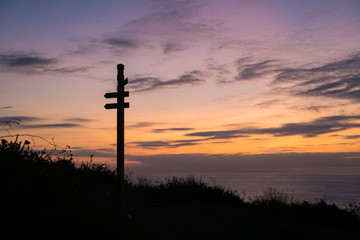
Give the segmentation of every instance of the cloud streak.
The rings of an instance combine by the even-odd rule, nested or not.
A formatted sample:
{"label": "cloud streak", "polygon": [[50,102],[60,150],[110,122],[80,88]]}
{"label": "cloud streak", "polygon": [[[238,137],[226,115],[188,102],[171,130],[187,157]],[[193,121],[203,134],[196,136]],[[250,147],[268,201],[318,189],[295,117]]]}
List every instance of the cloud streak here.
{"label": "cloud streak", "polygon": [[82,127],[82,125],[77,123],[83,123],[92,121],[91,119],[81,118],[73,118],[65,119],[65,123],[53,123],[27,124],[31,122],[36,122],[45,120],[46,119],[42,118],[27,116],[9,116],[7,117],[0,117],[0,122],[4,122],[5,123],[7,122],[18,123],[18,128],[27,129],[36,129],[57,128],[69,128]]}
{"label": "cloud streak", "polygon": [[187,49],[184,45],[174,41],[170,41],[162,45],[163,51],[164,54],[168,54],[181,51]]}
{"label": "cloud streak", "polygon": [[249,58],[241,58],[236,61],[236,68],[238,72],[237,76],[235,78],[236,81],[259,79],[269,74],[274,72],[274,70],[279,66],[273,63],[277,62],[274,60],[268,60],[256,63],[251,63],[253,64],[246,63],[248,59]]}
{"label": "cloud streak", "polygon": [[130,124],[132,125],[127,125],[126,128],[144,128],[152,126],[156,124],[157,124],[159,123],[149,122],[137,122],[139,123]]}
{"label": "cloud streak", "polygon": [[21,128],[30,129],[35,129],[52,128],[68,128],[81,127],[81,125],[72,123],[59,123],[55,124],[43,124],[25,125],[21,125]]}
{"label": "cloud streak", "polygon": [[152,132],[157,133],[161,133],[171,131],[185,131],[194,130],[194,128],[167,128],[165,129],[153,129]]}
{"label": "cloud streak", "polygon": [[306,96],[321,96],[342,99],[349,99],[358,102],[360,101],[360,53],[356,53],[345,59],[331,62],[322,65],[318,67],[308,68],[289,68],[281,70],[279,68],[280,74],[279,72],[272,84],[273,85],[285,83],[291,84],[291,86],[277,89],[279,91],[285,91],[295,95]]}
{"label": "cloud streak", "polygon": [[0,117],[0,121],[2,122],[15,121],[26,122],[37,121],[42,120],[42,118],[26,116],[9,116],[5,117]]}
{"label": "cloud streak", "polygon": [[93,121],[92,119],[84,118],[67,118],[69,119],[65,119],[64,121],[69,122],[89,122]]}
{"label": "cloud streak", "polygon": [[64,67],[60,68],[47,68],[42,70],[45,72],[50,72],[59,73],[63,73],[67,74],[68,73],[85,72],[89,70],[89,67]]}
{"label": "cloud streak", "polygon": [[152,4],[150,13],[133,21],[129,23],[125,26],[125,30],[132,31],[130,32],[138,31],[144,34],[166,34],[167,37],[171,33],[177,34],[181,33],[183,34],[187,32],[191,33],[195,33],[205,32],[213,29],[212,25],[208,21],[198,22],[191,21],[193,17],[198,16],[199,12],[205,5],[199,1],[164,1],[153,1]]}
{"label": "cloud streak", "polygon": [[344,139],[360,139],[360,135],[350,135],[348,136],[344,136]]}
{"label": "cloud streak", "polygon": [[250,135],[261,134],[269,134],[276,137],[287,136],[292,136],[299,135],[305,137],[315,137],[319,135],[351,129],[356,128],[360,128],[360,123],[355,122],[360,119],[360,115],[349,116],[341,115],[331,116],[320,118],[310,122],[304,123],[286,123],[279,127],[271,128],[246,128],[233,130],[219,131],[210,131],[196,132],[185,134],[185,136],[196,137],[205,137],[209,139],[230,139],[237,138],[246,137]]}
{"label": "cloud streak", "polygon": [[132,89],[137,92],[151,91],[160,89],[164,88],[175,87],[188,86],[197,85],[203,82],[206,82],[204,78],[208,75],[199,70],[195,70],[193,71],[184,73],[184,74],[175,79],[165,80],[161,80],[160,78],[146,77],[142,77],[133,79],[129,85],[129,88]]}
{"label": "cloud streak", "polygon": [[129,144],[131,146],[133,146],[148,149],[170,148],[176,148],[186,146],[192,146],[200,144],[205,139],[194,139],[190,140],[179,140],[159,141],[138,141],[126,143]]}
{"label": "cloud streak", "polygon": [[10,52],[7,54],[1,54],[0,57],[0,65],[1,65],[9,67],[41,67],[53,64],[57,62],[58,61],[54,58],[44,58],[35,53],[15,52]]}
{"label": "cloud streak", "polygon": [[[229,140],[239,138],[247,138],[256,135],[260,135],[267,134],[275,137],[294,136],[301,136],[306,138],[315,137],[324,134],[342,131],[356,128],[360,128],[360,115],[355,115],[351,116],[347,115],[333,115],[335,116],[330,116],[319,118],[309,122],[297,123],[285,123],[279,127],[269,128],[244,128],[219,131],[201,131],[184,134],[184,137],[198,137],[195,139],[169,140],[165,141],[137,141],[126,143],[130,146],[148,149],[173,148],[177,148],[185,146],[192,146],[201,144],[210,141],[214,144],[227,142],[229,141],[212,141],[214,140]],[[190,131],[195,129],[193,128],[168,128],[164,129],[153,129],[153,133],[162,133],[170,131]],[[358,134],[344,137],[346,139],[355,139],[359,138]]]}
{"label": "cloud streak", "polygon": [[103,41],[104,43],[109,45],[113,47],[125,49],[132,49],[140,47],[138,40],[131,39],[127,38],[115,37],[111,37],[113,38],[105,38]]}
{"label": "cloud streak", "polygon": [[43,57],[39,54],[34,52],[18,51],[10,51],[5,54],[0,54],[0,65],[3,71],[13,71],[25,73],[38,73],[51,72],[56,73],[67,74],[79,72],[84,72],[88,71],[89,67],[60,67],[58,66],[61,61],[59,57],[53,58],[47,58]]}

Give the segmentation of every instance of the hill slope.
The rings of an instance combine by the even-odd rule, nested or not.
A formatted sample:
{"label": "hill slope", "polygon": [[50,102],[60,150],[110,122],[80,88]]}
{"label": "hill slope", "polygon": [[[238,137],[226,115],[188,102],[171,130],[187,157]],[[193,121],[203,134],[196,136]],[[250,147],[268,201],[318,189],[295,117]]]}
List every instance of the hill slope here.
{"label": "hill slope", "polygon": [[33,152],[25,144],[2,140],[0,147],[1,175],[0,180],[2,205],[1,218],[7,223],[2,227],[14,236],[22,234],[35,238],[41,237],[70,239],[265,239],[357,239],[360,235],[360,220],[354,210],[342,210],[334,205],[329,205],[323,201],[313,204],[303,202],[289,201],[285,194],[270,190],[253,202],[245,202],[234,193],[219,187],[213,187],[191,177],[185,178],[175,178],[159,184],[154,184],[146,180],[135,183],[128,180],[125,185],[124,217],[118,214],[116,209],[116,177],[114,172],[104,165],[86,164],[77,167],[73,164],[71,153],[57,157],[50,156],[43,152]]}

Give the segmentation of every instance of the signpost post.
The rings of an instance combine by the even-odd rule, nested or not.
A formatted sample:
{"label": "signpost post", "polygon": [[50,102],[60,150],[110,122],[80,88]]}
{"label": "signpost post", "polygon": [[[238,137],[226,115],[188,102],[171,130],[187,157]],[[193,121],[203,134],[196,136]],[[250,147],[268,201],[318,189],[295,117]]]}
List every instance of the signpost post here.
{"label": "signpost post", "polygon": [[129,107],[129,103],[124,100],[125,97],[129,97],[129,92],[124,92],[124,86],[128,83],[128,79],[124,77],[124,64],[117,64],[117,82],[118,80],[117,92],[106,93],[104,96],[106,98],[117,98],[117,103],[111,103],[104,106],[107,109],[117,109],[117,201],[119,212],[123,215],[124,179],[124,109]]}

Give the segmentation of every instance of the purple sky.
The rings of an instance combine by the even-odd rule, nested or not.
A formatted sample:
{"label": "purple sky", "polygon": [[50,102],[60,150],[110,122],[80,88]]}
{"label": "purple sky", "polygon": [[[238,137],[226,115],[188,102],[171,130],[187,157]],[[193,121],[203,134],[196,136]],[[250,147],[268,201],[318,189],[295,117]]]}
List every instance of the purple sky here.
{"label": "purple sky", "polygon": [[[116,127],[115,110],[104,110],[104,104],[112,102],[103,98],[104,93],[116,90],[116,64],[125,64],[125,75],[130,79],[126,88],[130,93],[130,109],[126,109],[126,163],[128,167],[142,173],[153,172],[239,171],[244,172],[327,172],[360,173],[360,2],[356,0],[242,1],[181,0],[75,1],[0,1],[0,136],[12,134],[31,134],[54,140],[61,146],[70,145],[78,161],[88,160],[94,154],[94,161],[115,164]],[[3,123],[15,118],[21,120],[20,125],[10,127]],[[35,139],[35,148],[49,147],[45,141]]]}

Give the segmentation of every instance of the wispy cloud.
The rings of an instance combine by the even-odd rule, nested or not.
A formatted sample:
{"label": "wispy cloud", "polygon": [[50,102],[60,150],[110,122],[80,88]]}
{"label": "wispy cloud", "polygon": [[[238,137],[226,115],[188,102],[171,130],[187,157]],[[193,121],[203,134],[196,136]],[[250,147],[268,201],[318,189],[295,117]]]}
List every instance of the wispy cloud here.
{"label": "wispy cloud", "polygon": [[40,56],[39,54],[31,52],[10,51],[9,53],[3,54],[0,55],[0,65],[6,66],[9,67],[40,67],[47,66],[53,64],[57,62],[56,58],[45,58]]}
{"label": "wispy cloud", "polygon": [[55,124],[41,124],[25,125],[21,125],[21,128],[29,129],[33,129],[50,128],[68,128],[81,127],[81,125],[72,123],[59,123]]}
{"label": "wispy cloud", "polygon": [[132,55],[138,49],[145,48],[153,50],[160,48],[163,54],[168,54],[180,51],[188,48],[194,41],[198,41],[198,36],[213,30],[217,23],[206,19],[199,21],[199,12],[205,4],[202,0],[186,1],[169,1],[157,0],[155,1],[147,1],[143,3],[146,7],[147,11],[142,13],[141,15],[135,14],[129,19],[120,22],[115,31],[104,34],[105,36],[100,36],[89,37],[77,45],[78,50],[74,51],[73,54],[83,54],[94,53],[100,50],[106,49],[113,54],[120,55]]}
{"label": "wispy cloud", "polygon": [[163,82],[159,79],[161,78],[149,77],[136,77],[131,79],[131,84],[128,85],[128,88],[130,88],[136,91],[142,91],[142,90],[150,88],[150,87],[160,83]]}
{"label": "wispy cloud", "polygon": [[187,49],[187,47],[182,44],[178,43],[180,42],[172,41],[168,41],[168,42],[162,45],[163,51],[164,54],[168,54],[181,51]]}
{"label": "wispy cloud", "polygon": [[240,130],[234,130],[214,131],[208,131],[196,132],[185,134],[185,136],[189,136],[194,137],[192,136],[201,137],[205,137],[208,139],[230,139],[237,138],[248,137],[248,133],[251,131],[249,129],[245,130],[246,129],[242,129]]}
{"label": "wispy cloud", "polygon": [[64,67],[60,66],[61,59],[58,57],[48,58],[44,57],[40,54],[35,52],[17,51],[9,51],[4,54],[0,54],[0,66],[2,67],[0,70],[5,71],[15,71],[18,73],[41,73],[50,72],[64,74],[74,73],[79,72],[83,72],[87,71],[90,67]]}
{"label": "wispy cloud", "polygon": [[323,117],[310,122],[302,123],[286,123],[279,127],[271,128],[245,128],[232,130],[218,131],[208,131],[189,133],[184,136],[188,136],[205,137],[209,139],[230,139],[243,137],[247,137],[248,135],[261,134],[268,134],[272,135],[276,137],[285,136],[290,136],[299,135],[305,137],[315,137],[319,135],[329,133],[341,131],[356,128],[360,128],[360,123],[355,122],[360,119],[360,115],[348,116],[342,115],[333,116]]}
{"label": "wispy cloud", "polygon": [[124,28],[129,31],[130,29],[134,31],[138,31],[147,34],[168,34],[172,32],[178,34],[187,31],[198,33],[202,31],[207,31],[212,28],[209,22],[195,22],[191,21],[193,17],[197,17],[200,10],[206,5],[199,1],[167,1],[162,0],[158,1],[153,1],[150,7],[151,9],[148,14],[137,19],[129,23]]}
{"label": "wispy cloud", "polygon": [[291,109],[304,111],[308,111],[319,112],[325,109],[327,109],[333,107],[333,106],[316,105],[308,105],[310,106],[302,105],[298,105],[296,106],[292,106],[288,108]]}
{"label": "wispy cloud", "polygon": [[289,102],[288,98],[287,100],[283,99],[273,99],[269,100],[266,100],[256,104],[255,106],[261,108],[269,108],[273,107],[278,108],[281,106],[286,107],[284,108],[294,110],[301,111],[305,111],[320,112],[323,110],[328,109],[338,105],[328,106],[329,105],[306,104],[292,105],[291,102]]}
{"label": "wispy cloud", "polygon": [[47,68],[43,69],[44,72],[48,72],[61,73],[72,73],[81,72],[85,72],[89,70],[89,67],[62,67],[60,68]]}
{"label": "wispy cloud", "polygon": [[149,122],[137,122],[139,123],[134,123],[126,126],[126,128],[143,128],[152,126],[157,124],[159,123]]}
{"label": "wispy cloud", "polygon": [[333,98],[348,99],[356,101],[360,101],[360,53],[356,53],[343,60],[333,61],[322,65],[318,67],[308,68],[289,68],[281,70],[279,68],[280,73],[276,77],[272,84],[288,83],[292,85],[289,87],[281,87],[277,90],[288,92],[295,95],[312,96],[321,96]]}
{"label": "wispy cloud", "polygon": [[4,122],[16,120],[16,121],[25,122],[37,121],[42,120],[42,118],[26,116],[7,116],[5,117],[0,117],[0,122]]}
{"label": "wispy cloud", "polygon": [[110,45],[114,47],[127,48],[135,48],[139,47],[139,45],[138,40],[131,39],[118,37],[113,37],[111,38],[106,38],[102,41],[105,43]]}
{"label": "wispy cloud", "polygon": [[81,123],[91,121],[90,119],[80,118],[75,118],[65,119],[63,123],[47,123],[33,124],[33,122],[37,122],[41,121],[42,122],[47,119],[42,118],[27,116],[8,116],[6,117],[0,117],[0,122],[18,122],[19,126],[18,125],[19,128],[28,129],[34,129],[55,128],[70,128],[81,127],[83,126],[77,123],[77,121]]}
{"label": "wispy cloud", "polygon": [[360,139],[360,135],[347,135],[349,136],[344,136],[345,139]]}
{"label": "wispy cloud", "polygon": [[188,140],[184,139],[186,140],[179,140],[159,141],[140,141],[130,142],[126,144],[128,144],[137,147],[148,149],[168,148],[176,148],[186,146],[191,146],[200,144],[205,139],[198,139]]}
{"label": "wispy cloud", "polygon": [[160,78],[146,77],[142,77],[136,78],[131,81],[131,85],[129,85],[129,88],[133,89],[138,92],[149,91],[155,90],[168,87],[175,87],[197,85],[203,82],[205,82],[205,77],[208,75],[203,72],[199,70],[195,70],[193,71],[184,73],[184,74],[175,79],[165,80],[161,80]]}
{"label": "wispy cloud", "polygon": [[216,72],[217,76],[217,82],[221,84],[224,83],[232,83],[240,81],[255,80],[261,80],[265,77],[278,73],[281,66],[279,63],[279,60],[271,59],[260,61],[254,61],[252,57],[245,57],[241,58],[238,58],[234,63],[236,75],[234,76],[228,76],[231,72],[226,64],[209,64],[208,69]]}
{"label": "wispy cloud", "polygon": [[0,107],[0,110],[9,109],[13,108],[13,106],[7,106],[3,107]]}
{"label": "wispy cloud", "polygon": [[229,69],[230,67],[226,64],[222,63],[218,63],[214,58],[208,58],[210,59],[206,59],[206,68],[210,73],[215,75],[217,83],[226,83],[230,80],[227,79],[231,76],[231,72]]}
{"label": "wispy cloud", "polygon": [[166,128],[164,129],[153,129],[152,132],[157,133],[161,133],[171,131],[185,131],[194,130],[194,128]]}
{"label": "wispy cloud", "polygon": [[263,108],[267,108],[275,105],[278,106],[278,104],[283,102],[283,100],[281,99],[271,99],[273,100],[269,100],[263,101],[255,105],[257,107]]}
{"label": "wispy cloud", "polygon": [[236,68],[238,72],[237,77],[236,75],[235,80],[240,81],[244,80],[259,79],[262,77],[274,72],[274,70],[279,67],[278,66],[277,64],[273,64],[277,61],[273,60],[268,60],[255,63],[247,63],[247,59],[241,58],[236,61]]}
{"label": "wispy cloud", "polygon": [[[213,19],[199,19],[200,11],[207,5],[205,2],[196,0],[192,1],[168,1],[158,0],[156,1],[150,1],[146,3],[149,11],[126,23],[121,24],[117,31],[111,33],[106,37],[99,40],[91,41],[87,44],[95,45],[96,48],[109,47],[124,54],[133,53],[135,49],[142,48],[158,49],[159,45],[163,54],[168,54],[184,50],[193,45],[194,41],[197,42],[204,37],[207,33],[212,32],[218,27],[219,23]],[[161,39],[159,44],[158,39]]]}
{"label": "wispy cloud", "polygon": [[69,119],[64,119],[64,121],[69,122],[89,122],[93,121],[92,119],[84,118],[67,118]]}

